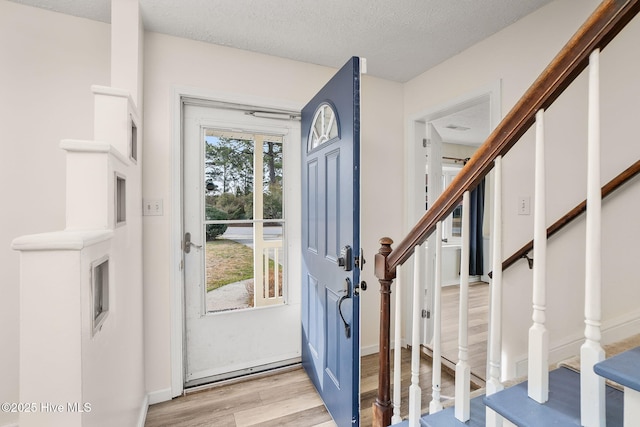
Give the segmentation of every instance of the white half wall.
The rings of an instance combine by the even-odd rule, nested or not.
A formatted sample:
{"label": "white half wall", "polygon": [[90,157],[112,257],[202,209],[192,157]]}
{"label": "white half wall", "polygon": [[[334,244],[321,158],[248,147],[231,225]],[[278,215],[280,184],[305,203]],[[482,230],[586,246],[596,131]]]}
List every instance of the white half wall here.
{"label": "white half wall", "polygon": [[[66,138],[91,139],[93,134],[93,98],[91,84],[109,84],[109,25],[0,0],[0,55],[3,64],[0,68],[0,136],[3,152],[0,158],[0,190],[5,202],[0,213],[0,293],[0,341],[3,347],[0,356],[0,402],[18,402],[18,360],[19,254],[11,249],[11,240],[22,235],[62,229],[65,224],[65,152],[59,148],[59,141]],[[0,426],[17,422],[17,414],[0,413]]]}

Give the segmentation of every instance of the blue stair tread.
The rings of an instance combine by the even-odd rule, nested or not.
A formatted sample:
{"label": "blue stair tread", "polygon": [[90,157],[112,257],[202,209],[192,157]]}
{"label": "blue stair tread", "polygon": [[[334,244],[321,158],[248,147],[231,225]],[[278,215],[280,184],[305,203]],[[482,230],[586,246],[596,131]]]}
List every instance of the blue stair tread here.
{"label": "blue stair tread", "polygon": [[[524,382],[484,398],[485,404],[519,427],[558,426],[580,426],[580,374],[567,368],[559,368],[549,373],[549,400],[544,404],[539,404],[532,399],[528,397],[528,382]],[[607,427],[623,427],[623,393],[607,385],[606,390],[606,405]]]}
{"label": "blue stair tread", "polygon": [[421,426],[426,427],[485,427],[485,406],[483,400],[483,396],[479,396],[471,400],[470,420],[464,423],[455,418],[455,407],[450,407],[436,413],[428,415],[424,415],[421,419]]}
{"label": "blue stair tread", "polygon": [[[456,427],[460,426],[469,427],[485,427],[485,406],[482,400],[483,396],[479,396],[471,400],[470,420],[466,423],[461,422],[455,418],[454,407],[450,407],[431,415],[427,414],[422,416],[420,420],[421,427]],[[393,424],[393,427],[409,427],[408,419],[400,423]]]}
{"label": "blue stair tread", "polygon": [[636,348],[626,351],[599,363],[594,366],[594,371],[599,375],[603,377],[614,381],[633,390],[640,391],[640,346]]}

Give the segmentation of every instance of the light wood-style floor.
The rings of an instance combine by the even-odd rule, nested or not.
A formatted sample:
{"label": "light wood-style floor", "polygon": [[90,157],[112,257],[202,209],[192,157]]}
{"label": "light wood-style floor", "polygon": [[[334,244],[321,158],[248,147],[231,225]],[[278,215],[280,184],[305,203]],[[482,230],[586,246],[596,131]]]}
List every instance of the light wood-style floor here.
{"label": "light wood-style floor", "polygon": [[[220,386],[179,397],[171,401],[149,406],[145,427],[150,427],[263,426],[328,427],[335,425],[310,381],[301,367],[296,367],[287,371],[262,377]],[[486,367],[486,309],[488,294],[488,284],[479,284],[470,287],[470,317],[469,348],[472,370],[483,377]],[[458,301],[457,286],[443,288],[443,355],[457,362],[457,349]],[[377,395],[378,365],[377,354],[361,357],[361,426],[370,426],[372,421],[372,405]],[[410,352],[402,348],[402,397],[401,414],[405,417],[408,411],[408,388],[410,384]],[[427,409],[431,398],[431,363],[425,359],[421,363],[420,385],[422,389],[422,407]],[[445,401],[454,396],[454,379],[443,370],[441,388],[441,398]]]}
{"label": "light wood-style floor", "polygon": [[[469,285],[468,342],[469,365],[474,376],[483,387],[486,377],[489,304],[489,284],[485,282],[476,282]],[[459,286],[447,286],[442,289],[442,335],[441,339],[442,351],[442,356],[454,364],[458,362]]]}

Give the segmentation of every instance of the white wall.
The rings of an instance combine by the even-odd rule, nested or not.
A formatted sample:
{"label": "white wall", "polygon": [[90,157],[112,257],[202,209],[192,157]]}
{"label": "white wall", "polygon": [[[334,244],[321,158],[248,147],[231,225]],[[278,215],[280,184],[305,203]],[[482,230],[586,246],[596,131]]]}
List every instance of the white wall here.
{"label": "white wall", "polygon": [[[598,1],[558,0],[407,83],[404,88],[406,117],[464,95],[501,79],[504,116],[597,5]],[[603,185],[640,157],[640,145],[635,142],[632,127],[640,112],[640,86],[636,77],[640,69],[640,54],[633,44],[640,36],[640,23],[637,18],[602,54],[603,154],[602,177]],[[548,112],[546,117],[548,190],[547,221],[549,225],[586,198],[586,78],[584,74]],[[604,339],[614,337],[614,326],[621,327],[640,315],[637,304],[640,295],[635,268],[637,253],[636,246],[640,233],[630,214],[640,208],[640,185],[621,192],[604,205],[603,272],[603,317],[610,332]],[[548,254],[548,305],[547,316],[553,360],[576,350],[583,329],[584,237],[584,219],[551,239]],[[504,253],[506,258],[532,237],[533,217],[517,215],[517,197],[533,195],[533,132],[528,132],[503,161]],[[509,373],[514,374],[517,362],[527,355],[527,331],[531,323],[531,274],[523,260],[504,274],[505,297],[504,346]]]}
{"label": "white wall", "polygon": [[[378,352],[379,333],[380,285],[373,271],[374,257],[380,247],[379,240],[383,237],[390,237],[397,243],[403,236],[403,221],[406,205],[402,189],[404,184],[404,133],[401,84],[370,78],[365,78],[362,87],[361,184],[361,243],[366,261],[362,277],[367,283],[369,287],[367,291],[361,293],[361,339],[362,355]],[[392,307],[394,297],[392,288]]]}
{"label": "white wall", "polygon": [[[15,402],[18,398],[18,339],[19,255],[10,248],[11,240],[21,235],[63,229],[65,222],[65,153],[57,146],[62,138],[91,139],[93,131],[93,98],[90,88],[91,84],[109,84],[109,27],[105,24],[55,13],[0,0],[0,114],[0,139],[3,152],[0,158],[0,192],[4,200],[0,215],[0,291],[2,295],[0,303],[0,402]],[[0,413],[0,426],[17,420],[17,414]]]}
{"label": "white wall", "polygon": [[[171,386],[170,333],[171,324],[172,252],[172,160],[174,127],[172,98],[175,87],[191,87],[209,94],[234,95],[264,100],[273,99],[302,107],[329,79],[336,70],[324,67],[148,32],[145,36],[145,114],[143,197],[164,200],[164,216],[144,217],[145,338],[147,390],[159,398],[166,398]],[[402,85],[367,77],[363,80],[362,110],[362,183],[363,246],[369,263],[365,267],[364,279],[372,286],[362,297],[362,315],[363,321],[362,346],[369,347],[377,344],[379,294],[373,276],[373,254],[378,248],[377,240],[384,234],[398,235],[402,201],[402,158],[403,127],[402,122]],[[395,208],[380,208],[377,204],[385,201]],[[384,171],[390,171],[385,180]]]}

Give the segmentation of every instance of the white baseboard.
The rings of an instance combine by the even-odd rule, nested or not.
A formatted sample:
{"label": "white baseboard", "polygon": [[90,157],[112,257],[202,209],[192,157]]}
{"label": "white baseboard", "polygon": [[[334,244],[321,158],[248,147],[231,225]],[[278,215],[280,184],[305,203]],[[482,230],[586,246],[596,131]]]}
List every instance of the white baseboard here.
{"label": "white baseboard", "polygon": [[145,395],[142,402],[140,409],[139,419],[138,420],[137,427],[144,427],[146,419],[147,412],[149,404],[149,399],[148,395]]}
{"label": "white baseboard", "polygon": [[611,321],[604,321],[602,328],[603,329],[602,340],[603,344],[610,344],[624,339],[632,335],[637,334],[640,329],[640,310],[635,311],[619,317]]}
{"label": "white baseboard", "polygon": [[[602,336],[601,343],[604,345],[616,342],[638,333],[640,329],[640,311],[635,311],[601,323]],[[552,365],[579,354],[580,348],[584,342],[584,336],[580,334],[571,337],[567,337],[560,343],[555,345],[549,352],[549,364]],[[528,355],[521,355],[516,362],[516,377],[522,377],[528,375]]]}
{"label": "white baseboard", "polygon": [[361,356],[365,356],[373,354],[378,352],[379,346],[380,345],[372,345],[368,346],[362,346],[360,349],[360,354]]}
{"label": "white baseboard", "polygon": [[168,388],[148,393],[147,397],[147,401],[148,405],[151,405],[171,400],[173,398],[171,388]]}
{"label": "white baseboard", "polygon": [[[360,354],[361,356],[365,356],[377,353],[379,352],[379,344],[375,344],[373,345],[365,346],[361,346],[360,350]],[[403,339],[401,342],[401,346],[406,347],[407,347],[408,343]],[[394,349],[394,341],[392,338],[390,344],[390,349]]]}
{"label": "white baseboard", "polygon": [[0,426],[1,427],[19,427],[19,424],[17,423],[9,423],[11,424],[7,424]]}

